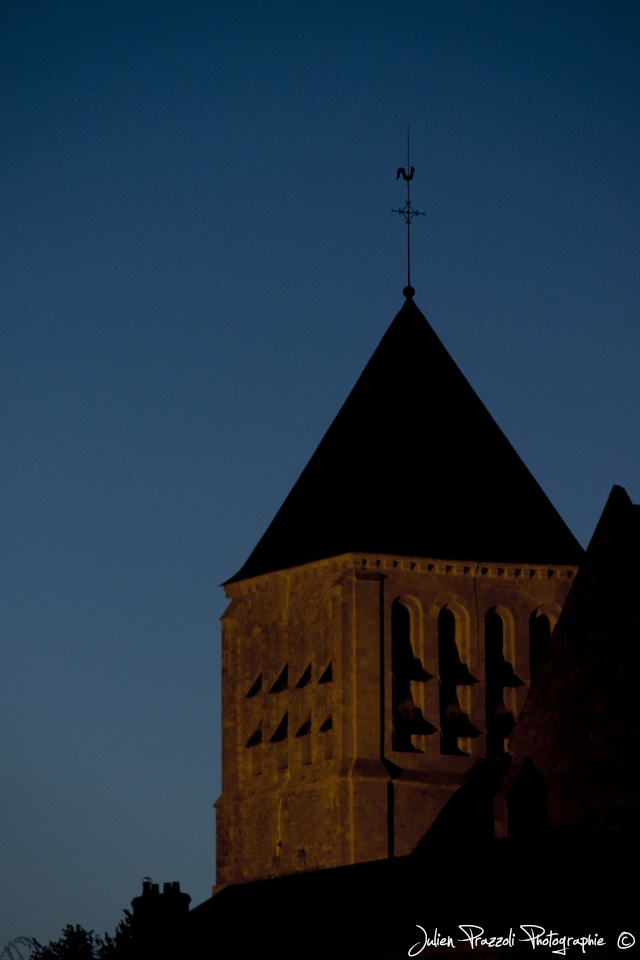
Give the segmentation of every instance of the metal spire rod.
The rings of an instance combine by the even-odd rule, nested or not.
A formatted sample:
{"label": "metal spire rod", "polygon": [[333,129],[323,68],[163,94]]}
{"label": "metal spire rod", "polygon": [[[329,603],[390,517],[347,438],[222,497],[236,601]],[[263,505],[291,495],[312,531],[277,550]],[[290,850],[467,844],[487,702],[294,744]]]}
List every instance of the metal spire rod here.
{"label": "metal spire rod", "polygon": [[407,227],[407,286],[403,292],[409,298],[413,296],[414,291],[411,286],[410,269],[411,254],[410,241],[410,228],[412,219],[417,216],[424,215],[426,213],[414,209],[411,203],[410,196],[410,182],[413,178],[415,168],[410,166],[409,135],[409,125],[407,128],[407,168],[401,167],[397,169],[396,180],[402,175],[407,184],[407,201],[403,208],[393,209],[390,211],[400,214],[404,216]]}

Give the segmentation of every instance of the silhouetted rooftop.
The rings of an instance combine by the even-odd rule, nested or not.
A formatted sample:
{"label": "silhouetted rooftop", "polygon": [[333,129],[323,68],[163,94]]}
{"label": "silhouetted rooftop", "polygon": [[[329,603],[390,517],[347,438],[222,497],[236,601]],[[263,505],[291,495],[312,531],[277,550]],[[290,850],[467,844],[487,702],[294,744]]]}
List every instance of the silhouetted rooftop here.
{"label": "silhouetted rooftop", "polygon": [[456,365],[410,296],[399,311],[316,451],[248,560],[230,582],[348,552],[359,552],[505,563],[576,564],[582,559],[582,548]]}

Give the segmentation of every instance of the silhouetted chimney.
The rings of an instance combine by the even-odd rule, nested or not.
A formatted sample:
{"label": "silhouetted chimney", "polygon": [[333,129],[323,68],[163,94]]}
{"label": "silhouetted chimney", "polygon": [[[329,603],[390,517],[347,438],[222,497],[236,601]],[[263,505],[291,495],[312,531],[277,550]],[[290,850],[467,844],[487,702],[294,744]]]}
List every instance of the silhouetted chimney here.
{"label": "silhouetted chimney", "polygon": [[180,891],[180,884],[176,881],[164,883],[162,894],[158,884],[152,883],[151,878],[144,877],[142,883],[142,894],[132,900],[132,932],[136,956],[143,960],[158,956],[163,953],[179,955],[186,934],[185,927],[189,912],[190,896]]}

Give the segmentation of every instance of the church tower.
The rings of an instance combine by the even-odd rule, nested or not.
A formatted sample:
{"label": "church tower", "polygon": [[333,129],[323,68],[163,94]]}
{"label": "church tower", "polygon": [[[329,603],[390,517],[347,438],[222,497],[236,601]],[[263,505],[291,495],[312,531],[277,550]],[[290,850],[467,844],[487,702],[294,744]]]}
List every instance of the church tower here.
{"label": "church tower", "polygon": [[230,603],[223,617],[222,712],[223,760],[222,794],[217,803],[218,885],[404,855],[413,851],[443,807],[477,762],[502,756],[582,556],[581,548],[414,303],[410,286],[403,305],[302,474],[246,563],[224,586]]}

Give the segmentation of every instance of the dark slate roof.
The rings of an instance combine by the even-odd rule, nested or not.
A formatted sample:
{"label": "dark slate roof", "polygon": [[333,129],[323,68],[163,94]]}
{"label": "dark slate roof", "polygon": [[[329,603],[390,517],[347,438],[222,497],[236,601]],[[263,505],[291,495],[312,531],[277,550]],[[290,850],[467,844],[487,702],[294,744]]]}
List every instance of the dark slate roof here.
{"label": "dark slate roof", "polygon": [[348,552],[365,552],[506,563],[578,564],[582,548],[460,371],[412,299],[407,298],[325,436],[252,554],[230,582]]}
{"label": "dark slate roof", "polygon": [[[228,886],[190,912],[178,954],[193,960],[217,960],[230,952],[222,948],[225,943],[233,945],[232,956],[258,958],[274,955],[279,960],[354,960],[405,960],[412,945],[423,960],[531,957],[531,949],[519,927],[520,918],[575,937],[597,930],[609,948],[590,954],[602,960],[621,957],[615,943],[620,932],[628,929],[629,918],[637,915],[637,887],[627,879],[637,871],[639,846],[612,836],[559,835],[551,833],[546,837],[518,841],[506,840],[453,842],[424,856],[418,854],[303,873]],[[458,925],[472,922],[484,928],[489,936],[507,935],[511,926],[524,946],[502,952],[477,946],[470,950]],[[456,949],[416,949],[425,940],[420,927],[433,937],[435,929],[454,938]],[[576,949],[570,956],[582,957]],[[546,950],[541,957],[554,956]]]}

